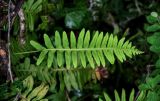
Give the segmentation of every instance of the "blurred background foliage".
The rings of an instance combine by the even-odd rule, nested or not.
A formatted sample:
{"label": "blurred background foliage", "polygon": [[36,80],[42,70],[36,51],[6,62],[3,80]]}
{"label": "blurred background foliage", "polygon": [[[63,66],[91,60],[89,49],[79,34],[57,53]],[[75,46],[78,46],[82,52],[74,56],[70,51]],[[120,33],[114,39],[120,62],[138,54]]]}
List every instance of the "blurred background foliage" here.
{"label": "blurred background foliage", "polygon": [[[20,18],[16,17],[12,27],[11,42],[11,56],[13,73],[15,77],[21,80],[25,78],[31,73],[35,79],[36,86],[40,84],[42,80],[49,83],[50,87],[49,91],[46,97],[51,101],[66,101],[64,100],[73,101],[97,101],[99,98],[104,99],[103,92],[106,92],[113,100],[114,96],[114,90],[121,94],[122,88],[126,89],[126,95],[129,99],[129,95],[133,88],[135,89],[135,96],[139,96],[138,95],[139,90],[145,91],[149,91],[146,94],[148,101],[153,101],[153,96],[156,96],[155,101],[159,101],[160,97],[160,92],[156,89],[159,89],[159,84],[160,80],[159,77],[160,69],[159,71],[160,63],[160,22],[159,24],[160,0],[36,0],[26,0],[21,8],[24,10],[26,26],[25,37],[26,41],[24,45],[20,44],[18,40],[19,28],[19,19]],[[113,33],[119,37],[125,37],[131,41],[138,49],[144,52],[142,55],[137,56],[122,63],[118,61],[113,65],[108,64],[107,67],[107,78],[101,77],[98,81],[95,75],[95,71],[88,70],[92,77],[86,76],[89,78],[79,78],[84,80],[81,85],[81,89],[76,89],[75,84],[68,84],[71,85],[70,91],[65,90],[66,81],[63,81],[63,76],[68,75],[62,72],[57,72],[56,69],[53,73],[49,73],[52,72],[47,70],[45,72],[50,74],[50,78],[53,77],[51,82],[51,79],[46,79],[45,76],[40,74],[43,70],[38,67],[34,65],[36,58],[37,54],[26,54],[16,55],[13,53],[28,51],[33,49],[28,41],[33,40],[39,41],[42,45],[43,39],[43,34],[47,33],[50,37],[52,41],[54,38],[53,31],[54,33],[57,29],[59,32],[66,31],[69,36],[69,33],[72,29],[78,38],[79,33],[82,28],[88,29],[94,32],[97,30],[105,32]],[[0,85],[1,83],[0,90],[4,90],[7,92],[1,92],[0,95],[2,94],[7,97],[8,91],[12,91],[14,96],[19,91],[7,88],[6,87],[14,88],[15,83],[18,85],[21,85],[22,81],[16,81],[16,82],[11,85],[7,83],[4,84],[5,78],[1,78]],[[7,24],[1,20],[0,21],[0,33],[2,38],[6,32],[7,34],[6,26]],[[7,10],[6,6],[0,6],[0,19],[7,14]],[[74,75],[81,75],[86,72],[78,72],[73,70],[72,73]],[[25,68],[27,68],[33,71],[23,73]],[[97,67],[100,72],[106,71],[101,67]],[[69,74],[68,78],[72,78],[74,80],[73,76]],[[18,0],[11,0],[18,4]],[[46,64],[42,64],[42,68],[43,66]],[[151,12],[155,12],[151,14]]]}

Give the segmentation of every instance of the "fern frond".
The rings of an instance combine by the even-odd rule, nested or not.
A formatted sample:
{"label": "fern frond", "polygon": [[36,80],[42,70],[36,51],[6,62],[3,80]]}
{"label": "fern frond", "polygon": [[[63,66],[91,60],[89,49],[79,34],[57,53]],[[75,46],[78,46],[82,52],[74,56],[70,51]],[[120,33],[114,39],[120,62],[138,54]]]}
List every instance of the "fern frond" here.
{"label": "fern frond", "polygon": [[25,100],[30,101],[35,101],[40,100],[44,98],[49,89],[49,86],[42,82],[39,86],[34,88],[34,80],[32,76],[31,75],[29,76],[24,80],[23,81],[23,86],[25,89],[25,91],[24,92],[20,92],[22,93],[21,96],[22,97],[21,101],[27,101]]}
{"label": "fern frond", "polygon": [[[47,61],[48,68],[49,67],[51,67],[54,59],[57,61],[59,67],[65,66],[69,69],[71,67],[75,67],[81,66],[85,68],[88,63],[93,68],[100,65],[105,66],[106,61],[105,63],[106,58],[111,64],[114,64],[115,60],[115,56],[122,62],[126,60],[126,56],[130,57],[130,58],[134,56],[135,55],[143,53],[134,47],[136,46],[132,46],[132,43],[128,41],[125,41],[125,38],[118,40],[117,36],[113,36],[113,34],[109,35],[107,32],[104,36],[103,32],[99,33],[100,32],[96,31],[93,37],[94,38],[91,38],[90,31],[85,32],[85,28],[84,30],[83,28],[79,35],[78,40],[76,40],[76,38],[74,34],[75,33],[71,31],[70,36],[70,40],[67,36],[66,32],[64,30],[62,37],[61,37],[59,32],[57,30],[55,33],[55,37],[54,41],[56,42],[52,42],[47,34],[44,34],[44,36],[45,46],[43,46],[37,42],[33,41],[30,41],[31,45],[36,49],[41,52],[37,61],[37,65],[40,65],[46,56],[48,58]],[[56,44],[51,44],[54,43]],[[48,57],[47,55],[48,53]]]}
{"label": "fern frond", "polygon": [[39,66],[37,66],[33,64],[31,64],[31,62],[29,58],[25,58],[24,63],[21,63],[21,64],[14,67],[14,71],[18,78],[23,76],[27,77],[28,75],[32,75],[34,77],[39,78],[37,79],[47,84],[49,84],[54,90],[56,86],[56,90],[60,84],[60,91],[64,91],[64,88],[67,88],[68,91],[70,91],[74,89],[78,90],[82,90],[82,89],[86,83],[94,79],[95,80],[96,80],[95,73],[95,71],[89,68],[88,69],[80,68],[74,68],[70,69],[64,68],[46,68],[45,69],[46,65],[44,62]]}
{"label": "fern frond", "polygon": [[[126,96],[126,92],[123,88],[122,90],[121,97],[120,96],[116,90],[114,92],[114,97],[115,97],[114,101],[145,101],[146,99],[146,92],[144,91],[139,92],[139,93],[140,94],[135,96],[135,91],[133,88],[129,96],[129,100]],[[108,94],[104,92],[104,95],[105,101],[112,101]],[[102,101],[102,99],[99,99],[99,101]]]}

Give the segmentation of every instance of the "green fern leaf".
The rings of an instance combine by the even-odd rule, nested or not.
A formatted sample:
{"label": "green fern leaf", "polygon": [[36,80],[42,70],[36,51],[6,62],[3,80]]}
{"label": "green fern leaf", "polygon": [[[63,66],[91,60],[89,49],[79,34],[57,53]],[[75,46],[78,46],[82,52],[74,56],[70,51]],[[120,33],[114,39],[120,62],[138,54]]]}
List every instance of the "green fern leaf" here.
{"label": "green fern leaf", "polygon": [[113,50],[103,50],[104,53],[106,57],[111,64],[114,64],[115,60],[113,52]]}
{"label": "green fern leaf", "polygon": [[44,41],[47,48],[54,48],[50,39],[48,35],[46,34],[44,34]]}
{"label": "green fern leaf", "polygon": [[82,90],[83,88],[83,84],[84,82],[82,78],[81,80],[81,73],[79,72],[78,71],[76,75],[77,75],[76,79],[77,77],[77,81],[79,89]]}
{"label": "green fern leaf", "polygon": [[126,93],[124,89],[122,89],[121,100],[122,101],[126,101]]}
{"label": "green fern leaf", "polygon": [[69,83],[70,79],[67,72],[62,73],[64,74],[64,82],[68,91],[72,90],[71,89],[71,85],[70,81]]}
{"label": "green fern leaf", "polygon": [[[44,40],[45,44],[48,49],[53,49],[54,48],[50,39],[48,35],[46,34],[44,34]],[[48,54],[47,66],[50,67],[52,66],[54,54],[54,51],[49,51]]]}
{"label": "green fern leaf", "polygon": [[85,29],[82,29],[79,35],[78,39],[77,48],[82,48],[83,46],[83,42],[85,31]]}
{"label": "green fern leaf", "polygon": [[[76,38],[74,34],[75,33],[71,31],[70,42],[71,40],[71,47],[72,49],[76,49]],[[72,52],[72,57],[73,65],[76,69],[77,66],[77,52],[75,51]]]}
{"label": "green fern leaf", "polygon": [[115,59],[114,56],[113,52],[113,48],[110,47],[112,47],[112,43],[114,43],[113,40],[113,35],[111,34],[108,40],[108,42],[107,47],[111,49],[105,50],[104,49],[104,53],[106,57],[112,65],[113,64],[114,64]]}
{"label": "green fern leaf", "polygon": [[101,47],[105,48],[106,47],[109,36],[109,34],[107,32],[102,41]]}
{"label": "green fern leaf", "polygon": [[[93,37],[93,38],[90,44],[89,48],[94,48],[97,40],[98,34],[100,32],[96,31],[94,36]],[[88,54],[87,57],[90,64],[92,68],[94,68],[94,64],[92,56],[90,52],[86,53]],[[97,64],[100,65],[100,62],[97,54],[96,51],[92,51],[93,56]]]}
{"label": "green fern leaf", "polygon": [[105,101],[112,101],[108,95],[108,94],[104,92]]}
{"label": "green fern leaf", "polygon": [[[73,66],[75,68],[79,66],[86,67],[87,63],[93,68],[95,68],[95,66],[101,66],[99,65],[105,66],[106,62],[105,59],[106,59],[112,64],[114,64],[115,60],[115,56],[116,57],[122,62],[126,60],[126,56],[130,57],[130,58],[134,56],[135,55],[143,53],[137,49],[136,48],[136,47],[131,45],[133,44],[127,40],[126,42],[125,39],[125,38],[118,40],[117,36],[109,35],[107,32],[105,36],[103,36],[103,32],[99,33],[100,32],[96,31],[92,39],[90,36],[90,31],[87,31],[86,34],[84,29],[82,29],[82,30],[80,33],[77,42],[73,31],[71,31],[70,36],[70,42],[65,31],[64,31],[61,39],[59,32],[56,31],[55,34],[55,39],[53,43],[55,43],[55,45],[53,45],[46,33],[44,36],[44,38],[46,49],[38,43],[33,41],[30,42],[32,46],[38,50],[39,51],[49,51],[48,54],[48,58],[47,63],[48,67],[52,66],[53,61],[54,62],[54,66],[56,66],[56,62],[59,67],[61,67],[66,64],[66,68],[70,69]],[[42,62],[43,60],[44,59],[39,59],[39,63],[38,64]],[[54,54],[56,54],[56,57],[54,57]]]}
{"label": "green fern leaf", "polygon": [[107,45],[108,47],[112,47],[114,43],[113,36],[113,34],[111,34],[108,40],[108,44]]}
{"label": "green fern leaf", "polygon": [[[61,49],[62,49],[61,39],[60,35],[58,31],[56,31],[55,34],[55,40],[56,48]],[[57,62],[60,67],[62,66],[63,62],[63,53],[60,49],[60,51],[57,51]]]}
{"label": "green fern leaf", "polygon": [[90,31],[87,31],[84,39],[84,48],[88,48],[89,47],[90,35]]}
{"label": "green fern leaf", "polygon": [[[65,51],[65,53],[66,66],[69,70],[70,67],[71,61],[71,56],[70,58],[71,52],[72,51],[69,50]],[[63,32],[63,46],[65,49],[69,49],[69,43],[66,32]]]}
{"label": "green fern leaf", "polygon": [[34,23],[35,19],[31,13],[28,13],[28,22],[29,30],[32,31],[34,30]]}
{"label": "green fern leaf", "polygon": [[78,90],[79,87],[78,86],[74,73],[72,71],[68,71],[69,75],[70,81],[71,84],[74,89]]}
{"label": "green fern leaf", "polygon": [[36,13],[40,13],[38,12],[42,11],[42,5],[40,5],[35,9],[33,10],[34,14]]}
{"label": "green fern leaf", "polygon": [[[84,37],[85,29],[82,29],[82,30],[79,35],[78,39],[77,48],[82,49],[83,45],[83,41]],[[82,63],[82,65],[85,69],[86,65],[86,60],[85,56],[84,51],[80,51],[78,56],[79,56]]]}
{"label": "green fern leaf", "polygon": [[[63,72],[58,72],[59,81],[60,81],[60,91],[64,91],[64,88],[65,88],[65,82],[67,82],[68,78],[66,79],[66,77]],[[68,86],[66,85],[66,87]],[[65,80],[66,80],[66,81]]]}
{"label": "green fern leaf", "polygon": [[134,96],[135,90],[133,88],[130,94],[129,101],[134,101]]}
{"label": "green fern leaf", "polygon": [[[122,90],[121,97],[119,95],[117,91],[115,89],[114,91],[114,95],[115,99],[113,101],[142,101],[146,101],[146,93],[142,91],[143,92],[141,92],[136,96],[134,96],[135,92],[135,91],[133,88],[132,90],[129,97],[129,100],[128,99],[126,96],[126,92],[123,88]],[[107,93],[104,92],[103,95],[104,93],[105,101],[112,101],[111,98],[109,97]],[[154,95],[153,97],[155,98]],[[152,97],[152,99],[153,99],[153,98]],[[156,101],[157,101],[157,100],[156,99]]]}
{"label": "green fern leaf", "polygon": [[88,60],[91,67],[94,68],[95,67],[93,59],[91,52],[92,51],[87,51],[86,54]]}
{"label": "green fern leaf", "polygon": [[[42,1],[43,0],[39,0],[35,2],[32,6],[30,10],[33,11],[34,11],[41,5]],[[32,12],[35,13],[39,13],[37,12]]]}
{"label": "green fern leaf", "polygon": [[125,40],[125,38],[121,38],[119,42],[118,43],[118,47],[121,48]]}
{"label": "green fern leaf", "polygon": [[27,8],[25,8],[29,11],[30,10],[32,5],[33,5],[34,1],[35,0],[28,0],[27,4]]}
{"label": "green fern leaf", "polygon": [[37,58],[37,63],[35,64],[40,65],[41,64],[45,57],[48,51],[42,51],[40,54],[38,60]]}
{"label": "green fern leaf", "polygon": [[98,101],[103,101],[100,97]]}
{"label": "green fern leaf", "polygon": [[[97,66],[100,66],[100,61],[96,50],[91,52],[93,53],[92,54],[94,59],[97,64]],[[98,44],[97,40],[98,42],[98,37],[95,37],[91,42],[90,48],[95,48],[96,46],[96,41]],[[97,36],[99,32],[97,30],[95,34],[97,34]]]}
{"label": "green fern leaf", "polygon": [[146,92],[145,91],[141,91],[136,100],[137,101],[144,101],[145,95],[146,97]]}
{"label": "green fern leaf", "polygon": [[54,58],[53,60],[54,56],[54,52],[53,51],[49,51],[48,54],[48,56],[47,65],[49,69],[52,65]]}
{"label": "green fern leaf", "polygon": [[[124,61],[122,60],[126,60],[126,58],[123,52],[124,51],[118,50],[120,49],[115,49],[114,52],[118,59],[122,62]],[[116,47],[118,42],[118,39],[116,35],[114,38],[114,47]]]}
{"label": "green fern leaf", "polygon": [[115,89],[114,91],[115,97],[115,101],[120,101],[120,98],[118,93]]}
{"label": "green fern leaf", "polygon": [[[103,67],[105,67],[105,60],[102,50],[98,50],[100,51],[97,51],[99,58]],[[103,39],[103,32],[101,32],[97,40],[96,45],[97,48],[101,48],[101,44]]]}
{"label": "green fern leaf", "polygon": [[30,63],[30,59],[28,58],[26,58],[24,62],[24,66],[26,67],[23,68],[28,69],[29,69]]}
{"label": "green fern leaf", "polygon": [[39,51],[43,50],[44,49],[46,48],[44,47],[40,44],[34,41],[30,41],[30,44]]}

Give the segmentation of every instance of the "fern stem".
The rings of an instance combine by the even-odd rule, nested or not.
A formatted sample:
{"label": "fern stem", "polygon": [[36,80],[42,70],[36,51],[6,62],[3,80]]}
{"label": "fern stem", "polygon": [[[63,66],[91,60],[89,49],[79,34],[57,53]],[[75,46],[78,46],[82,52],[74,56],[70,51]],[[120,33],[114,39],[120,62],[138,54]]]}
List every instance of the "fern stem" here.
{"label": "fern stem", "polygon": [[[94,69],[90,68],[84,68],[86,69],[82,68],[69,68],[71,69],[63,68],[57,68],[55,69],[51,68],[50,70],[53,72],[57,72],[60,71],[58,72],[63,71],[75,71],[84,70],[89,71],[87,70],[94,71]],[[36,69],[27,69],[29,70],[22,69],[24,70],[20,69],[16,71],[25,72],[37,72],[38,70],[39,69],[34,70]],[[47,66],[46,68],[48,68]]]}
{"label": "fern stem", "polygon": [[[32,51],[20,52],[14,54],[27,54],[39,52],[44,51],[99,51],[108,50],[112,50],[112,51],[116,49],[123,50],[123,51],[130,50],[132,50],[130,48],[126,49],[128,48],[119,48],[115,47],[117,48],[78,48],[80,49],[76,48],[75,49],[71,48],[73,49],[69,48],[68,49],[66,48],[67,49],[63,48],[51,49],[46,49],[38,51]],[[133,51],[135,50],[134,48]]]}

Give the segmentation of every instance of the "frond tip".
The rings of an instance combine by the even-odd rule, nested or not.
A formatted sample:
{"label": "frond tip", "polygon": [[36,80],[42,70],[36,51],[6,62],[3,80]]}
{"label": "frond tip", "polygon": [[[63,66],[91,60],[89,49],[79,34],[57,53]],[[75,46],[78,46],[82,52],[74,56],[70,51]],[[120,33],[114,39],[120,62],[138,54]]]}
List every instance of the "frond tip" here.
{"label": "frond tip", "polygon": [[[47,57],[47,63],[48,67],[51,67],[54,61],[57,61],[57,65],[61,67],[64,66],[65,66],[69,69],[70,67],[74,67],[75,68],[79,66],[81,66],[85,68],[88,63],[92,68],[94,68],[101,65],[104,66],[105,66],[106,62],[106,58],[111,64],[114,64],[115,60],[115,56],[116,57],[122,62],[126,60],[126,56],[130,57],[130,58],[134,56],[135,55],[141,54],[142,52],[135,48],[137,47],[133,46],[132,47],[132,43],[128,41],[125,41],[125,38],[118,40],[117,36],[113,36],[113,34],[109,35],[107,32],[104,36],[103,32],[99,33],[98,31],[95,32],[93,37],[91,39],[91,35],[89,29],[86,33],[84,28],[83,28],[79,34],[78,40],[77,41],[74,32],[71,31],[70,36],[70,40],[67,36],[66,32],[64,31],[61,37],[58,31],[55,32],[55,37],[54,42],[52,42],[47,34],[44,34],[45,47],[40,44],[34,41],[30,41],[31,45],[36,49],[41,52],[37,61],[37,65],[41,64],[45,57]],[[48,58],[47,56],[48,53]]]}

